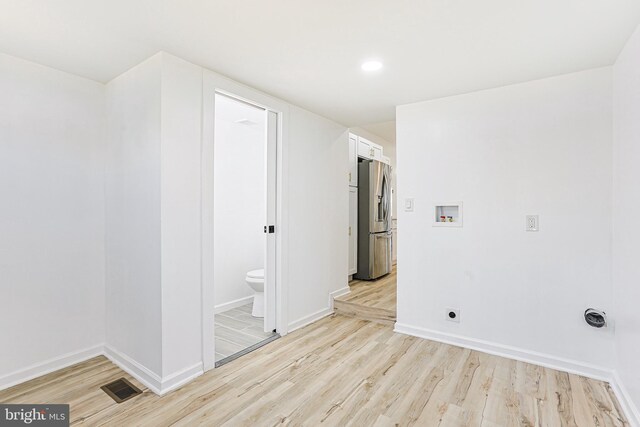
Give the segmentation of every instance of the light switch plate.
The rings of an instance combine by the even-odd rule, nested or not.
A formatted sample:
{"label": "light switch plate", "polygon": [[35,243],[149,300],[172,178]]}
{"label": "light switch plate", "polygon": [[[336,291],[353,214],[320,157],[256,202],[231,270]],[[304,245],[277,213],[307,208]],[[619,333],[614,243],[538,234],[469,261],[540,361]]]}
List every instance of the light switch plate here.
{"label": "light switch plate", "polygon": [[536,232],[539,231],[539,216],[537,215],[527,215],[526,218],[526,231]]}
{"label": "light switch plate", "polygon": [[404,208],[405,212],[413,212],[414,210],[414,199],[412,198],[406,198],[404,201]]}

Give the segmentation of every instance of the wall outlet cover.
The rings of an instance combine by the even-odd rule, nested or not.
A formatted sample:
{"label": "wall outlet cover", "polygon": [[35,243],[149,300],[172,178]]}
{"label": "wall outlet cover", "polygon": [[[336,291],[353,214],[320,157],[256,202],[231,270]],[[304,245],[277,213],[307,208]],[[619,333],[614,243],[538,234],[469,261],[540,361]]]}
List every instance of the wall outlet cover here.
{"label": "wall outlet cover", "polygon": [[445,311],[445,319],[449,321],[459,323],[460,321],[460,309],[455,308],[447,307]]}
{"label": "wall outlet cover", "polygon": [[536,232],[539,231],[539,216],[537,215],[526,215],[526,231]]}

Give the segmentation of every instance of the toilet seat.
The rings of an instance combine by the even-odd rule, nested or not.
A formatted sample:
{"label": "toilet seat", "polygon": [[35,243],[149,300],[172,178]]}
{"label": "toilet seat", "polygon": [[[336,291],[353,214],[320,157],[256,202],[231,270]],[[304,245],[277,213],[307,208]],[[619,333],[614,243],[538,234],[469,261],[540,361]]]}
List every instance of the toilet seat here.
{"label": "toilet seat", "polygon": [[248,272],[246,275],[247,278],[254,279],[264,279],[264,269],[256,269],[258,270],[253,270]]}

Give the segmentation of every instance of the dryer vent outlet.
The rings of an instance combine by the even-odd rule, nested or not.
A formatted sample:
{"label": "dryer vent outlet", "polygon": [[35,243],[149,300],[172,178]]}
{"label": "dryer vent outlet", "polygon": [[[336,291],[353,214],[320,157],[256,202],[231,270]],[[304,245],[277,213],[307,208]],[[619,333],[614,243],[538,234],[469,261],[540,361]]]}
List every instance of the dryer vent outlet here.
{"label": "dryer vent outlet", "polygon": [[587,324],[593,327],[597,328],[601,328],[606,327],[607,323],[606,317],[606,313],[603,311],[597,310],[593,308],[589,308],[585,310],[584,317]]}

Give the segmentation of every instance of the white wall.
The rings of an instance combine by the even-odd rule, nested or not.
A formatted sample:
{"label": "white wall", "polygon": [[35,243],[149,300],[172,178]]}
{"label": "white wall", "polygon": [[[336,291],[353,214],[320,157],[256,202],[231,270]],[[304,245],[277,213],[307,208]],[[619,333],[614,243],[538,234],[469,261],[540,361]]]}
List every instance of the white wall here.
{"label": "white wall", "polygon": [[162,314],[162,391],[174,387],[185,378],[202,372],[202,357],[201,306],[202,302],[201,281],[201,178],[202,68],[174,56],[161,53],[161,135],[160,182],[161,200],[160,207]]}
{"label": "white wall", "polygon": [[155,55],[107,84],[107,153],[106,208],[107,310],[106,314],[107,330],[106,343],[111,350],[143,367],[158,377],[162,376],[161,337],[162,332],[161,303],[161,226],[160,222],[161,130],[161,77],[162,55]]}
{"label": "white wall", "polygon": [[297,107],[291,106],[289,117],[289,200],[288,208],[289,224],[289,278],[289,323],[293,329],[304,324],[318,312],[327,312],[329,305],[329,294],[347,286],[348,270],[348,183],[345,178],[348,172],[348,134],[343,126]]}
{"label": "white wall", "polygon": [[[611,258],[612,69],[602,68],[538,81],[397,107],[399,200],[415,197],[415,212],[399,212],[401,227],[399,258],[403,261],[398,276],[398,330],[469,344],[597,375],[613,367],[613,328],[598,331],[586,325],[582,314],[587,307],[612,310]],[[464,201],[464,228],[432,228],[433,202]],[[540,215],[540,232],[524,232],[526,214]],[[457,324],[445,320],[445,307],[461,308],[461,322]],[[633,212],[624,212],[625,217],[633,218]]]}
{"label": "white wall", "polygon": [[104,153],[104,85],[5,55],[0,54],[0,230],[0,327],[3,343],[0,353],[0,388],[96,353],[104,340],[104,234],[105,230],[103,157]]}
{"label": "white wall", "polygon": [[613,243],[613,276],[615,307],[616,330],[617,372],[619,381],[626,390],[630,401],[635,407],[636,419],[640,421],[640,370],[638,364],[640,357],[640,313],[638,306],[640,299],[640,245],[640,225],[635,222],[640,216],[640,193],[638,186],[640,179],[640,29],[637,29],[619,57],[614,67],[614,132]]}
{"label": "white wall", "polygon": [[[215,240],[214,244],[215,286],[214,290],[216,311],[223,310],[233,302],[254,295],[251,289],[246,283],[245,278],[248,271],[264,268],[265,258],[265,235],[262,229],[266,223],[265,178],[266,111],[218,94],[216,99],[214,170],[214,216]],[[242,119],[252,120],[253,124],[244,124],[235,122]]]}

